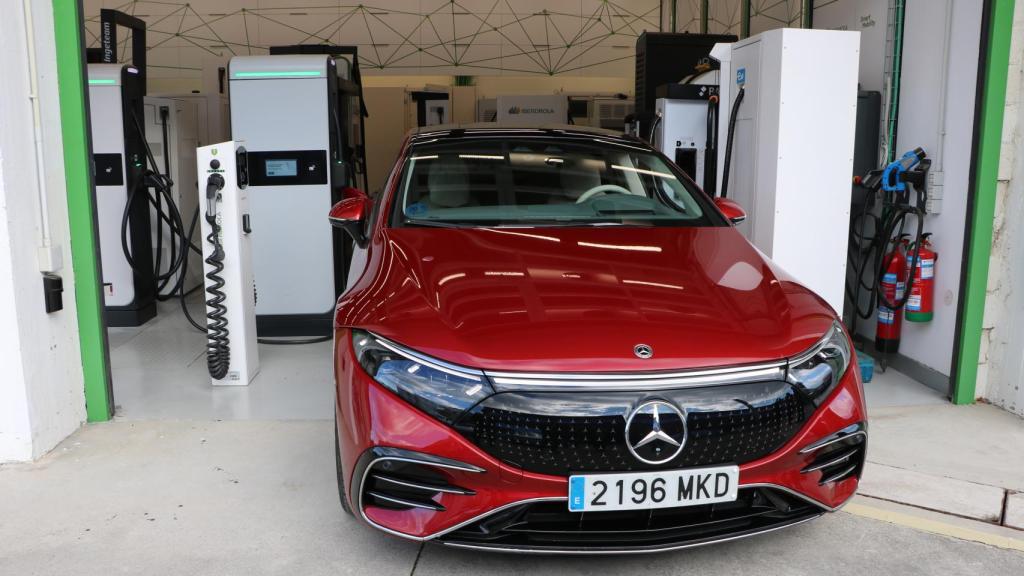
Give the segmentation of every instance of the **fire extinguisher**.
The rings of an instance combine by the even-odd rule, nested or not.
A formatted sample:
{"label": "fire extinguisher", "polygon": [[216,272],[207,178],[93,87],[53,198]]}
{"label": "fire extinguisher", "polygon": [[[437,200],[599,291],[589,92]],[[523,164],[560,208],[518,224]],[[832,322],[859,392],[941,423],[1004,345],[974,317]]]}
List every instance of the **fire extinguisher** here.
{"label": "fire extinguisher", "polygon": [[902,314],[900,310],[889,306],[902,300],[907,276],[907,264],[905,250],[908,241],[902,235],[899,239],[894,239],[892,243],[892,250],[884,256],[885,267],[879,283],[880,294],[885,296],[879,299],[875,346],[876,350],[886,353],[894,353],[898,351],[901,334]]}
{"label": "fire extinguisher", "polygon": [[[932,250],[929,238],[932,233],[926,233],[921,236],[920,245],[916,247],[918,254],[917,264],[913,271],[913,280],[911,290],[905,308],[906,320],[914,322],[928,322],[933,319],[934,311],[934,282],[935,265],[937,258],[937,253]],[[907,277],[911,272],[908,268]],[[909,258],[906,265],[910,265]]]}

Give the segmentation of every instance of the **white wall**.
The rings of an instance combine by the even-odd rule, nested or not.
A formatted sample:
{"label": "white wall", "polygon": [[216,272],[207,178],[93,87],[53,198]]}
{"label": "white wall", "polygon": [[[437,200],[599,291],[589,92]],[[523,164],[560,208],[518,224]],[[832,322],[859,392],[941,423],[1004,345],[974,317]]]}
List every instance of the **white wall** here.
{"label": "white wall", "polygon": [[888,22],[889,0],[816,0],[813,15],[813,24],[815,28],[860,31],[861,45],[859,75],[861,89],[882,92],[885,85],[886,42]]}
{"label": "white wall", "polygon": [[44,146],[44,182],[47,192],[52,243],[64,265],[57,271],[64,279],[64,311],[45,314],[38,250],[41,243],[41,224],[33,130],[24,15],[20,3],[11,2],[0,19],[0,51],[4,56],[4,81],[0,86],[0,267],[0,462],[37,458],[77,428],[85,418],[84,393],[67,222],[67,211],[51,5],[50,0],[32,0],[42,115],[42,131]]}
{"label": "white wall", "polygon": [[1024,415],[1024,296],[1019,289],[1024,285],[1024,179],[1024,104],[1024,2],[1016,2],[1009,68],[1002,148],[985,314],[976,395],[1017,414]]}
{"label": "white wall", "polygon": [[940,118],[940,102],[944,69],[943,54],[946,21],[945,0],[908,0],[906,17],[896,155],[920,145],[933,159],[932,173],[944,173],[943,205],[941,214],[926,216],[925,229],[933,233],[932,244],[939,255],[936,264],[935,320],[924,324],[904,322],[900,353],[946,376],[950,374],[953,355],[965,228],[974,120],[974,109],[979,52],[982,3],[971,0],[952,0],[948,70],[945,85],[947,102],[944,118]]}
{"label": "white wall", "polygon": [[[942,385],[935,379],[948,378],[952,362],[967,206],[977,69],[979,50],[982,3],[976,0],[907,0],[905,19],[901,84],[895,156],[913,148],[922,146],[933,160],[932,174],[942,173],[945,181],[941,214],[926,216],[925,230],[933,233],[933,244],[937,252],[935,317],[932,322],[923,324],[904,322],[900,354],[926,367],[933,385]],[[863,89],[880,91],[887,101],[886,63],[891,45],[887,45],[891,0],[816,0],[814,27],[858,30],[862,32],[860,81]],[[864,335],[874,337],[874,322],[860,322]],[[946,100],[944,118],[939,116],[944,88]],[[946,2],[951,4],[948,36]],[[948,48],[948,67],[944,59],[944,48]]]}

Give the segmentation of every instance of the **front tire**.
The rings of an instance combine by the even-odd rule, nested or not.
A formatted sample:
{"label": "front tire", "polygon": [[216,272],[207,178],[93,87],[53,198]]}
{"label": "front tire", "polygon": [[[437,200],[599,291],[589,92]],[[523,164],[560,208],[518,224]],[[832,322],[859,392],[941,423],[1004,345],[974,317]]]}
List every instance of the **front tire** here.
{"label": "front tire", "polygon": [[338,438],[338,424],[337,417],[335,421],[334,434],[335,456],[336,464],[336,478],[339,497],[342,509],[350,516],[355,516],[347,500],[344,478],[344,474],[341,461],[340,450],[340,446]]}

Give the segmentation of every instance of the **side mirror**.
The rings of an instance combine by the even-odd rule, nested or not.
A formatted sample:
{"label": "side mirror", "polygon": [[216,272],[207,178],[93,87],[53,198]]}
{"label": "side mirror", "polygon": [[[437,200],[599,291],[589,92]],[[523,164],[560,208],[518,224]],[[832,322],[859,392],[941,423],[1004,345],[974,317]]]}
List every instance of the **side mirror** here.
{"label": "side mirror", "polygon": [[331,209],[328,216],[331,225],[348,233],[360,248],[364,248],[368,240],[364,232],[365,221],[368,216],[370,201],[368,196],[363,192],[355,188],[348,187],[343,190],[344,199],[336,203]]}
{"label": "side mirror", "polygon": [[730,222],[734,224],[739,224],[746,220],[746,214],[743,208],[736,202],[726,198],[716,197],[714,200],[715,205]]}

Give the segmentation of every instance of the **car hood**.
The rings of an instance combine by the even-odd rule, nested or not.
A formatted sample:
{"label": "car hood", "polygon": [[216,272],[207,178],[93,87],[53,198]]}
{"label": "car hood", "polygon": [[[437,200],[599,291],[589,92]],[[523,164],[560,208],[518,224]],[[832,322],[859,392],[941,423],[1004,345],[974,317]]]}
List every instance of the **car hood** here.
{"label": "car hood", "polygon": [[[828,305],[768,261],[732,227],[596,227],[498,228],[398,228],[379,231],[370,246],[367,270],[339,302],[336,325],[366,329],[422,352],[453,363],[490,370],[587,372],[673,370],[755,363],[790,357],[812,346],[826,331],[836,316]],[[653,357],[641,360],[633,351],[641,343],[653,348]]]}

